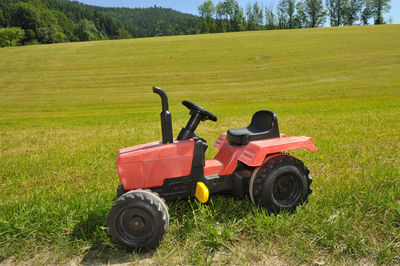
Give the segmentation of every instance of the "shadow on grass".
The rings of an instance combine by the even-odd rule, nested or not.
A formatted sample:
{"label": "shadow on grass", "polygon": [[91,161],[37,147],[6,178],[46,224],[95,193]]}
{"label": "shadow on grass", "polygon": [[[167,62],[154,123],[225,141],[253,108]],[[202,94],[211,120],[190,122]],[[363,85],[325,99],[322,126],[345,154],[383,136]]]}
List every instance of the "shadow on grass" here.
{"label": "shadow on grass", "polygon": [[91,248],[85,249],[80,250],[84,254],[78,263],[82,264],[114,264],[135,262],[148,264],[143,260],[150,260],[153,256],[154,252],[138,253],[115,247],[111,242],[107,235],[106,221],[108,212],[108,210],[103,210],[89,213],[86,219],[80,222],[75,226],[71,236],[73,242],[83,242]]}
{"label": "shadow on grass", "polygon": [[[238,237],[236,233],[228,227],[232,225],[232,221],[244,219],[250,213],[255,211],[254,206],[247,200],[238,200],[226,195],[219,195],[207,204],[202,204],[195,200],[179,200],[168,203],[171,220],[175,220],[175,224],[180,225],[169,228],[169,234],[173,234],[173,238],[179,243],[185,243],[189,237],[199,237],[205,245],[204,248],[199,251],[197,255],[203,259],[204,255],[201,251],[216,250],[229,242],[235,241]],[[141,253],[131,252],[113,245],[107,234],[106,221],[109,210],[101,207],[93,210],[89,212],[85,219],[76,224],[71,235],[71,241],[77,243],[81,247],[87,246],[89,248],[80,251],[84,254],[78,263],[85,264],[105,264],[134,263],[147,264],[154,263],[153,258],[156,250],[145,253]]]}

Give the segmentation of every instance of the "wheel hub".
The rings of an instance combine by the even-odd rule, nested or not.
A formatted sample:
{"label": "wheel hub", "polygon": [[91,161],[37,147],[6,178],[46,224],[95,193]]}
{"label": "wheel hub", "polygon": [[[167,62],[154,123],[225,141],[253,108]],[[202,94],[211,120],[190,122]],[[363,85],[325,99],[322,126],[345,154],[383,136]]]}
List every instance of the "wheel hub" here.
{"label": "wheel hub", "polygon": [[128,242],[135,242],[140,241],[144,239],[148,239],[153,233],[155,229],[154,220],[151,214],[146,209],[140,208],[128,208],[120,214],[120,217],[118,225],[118,229],[122,237]]}
{"label": "wheel hub", "polygon": [[300,192],[299,184],[296,178],[290,175],[284,175],[277,178],[274,183],[273,190],[273,194],[274,198],[282,204],[287,204],[289,203],[297,200],[299,196]]}
{"label": "wheel hub", "polygon": [[133,230],[139,230],[143,228],[145,224],[145,221],[140,217],[133,217],[132,222]]}

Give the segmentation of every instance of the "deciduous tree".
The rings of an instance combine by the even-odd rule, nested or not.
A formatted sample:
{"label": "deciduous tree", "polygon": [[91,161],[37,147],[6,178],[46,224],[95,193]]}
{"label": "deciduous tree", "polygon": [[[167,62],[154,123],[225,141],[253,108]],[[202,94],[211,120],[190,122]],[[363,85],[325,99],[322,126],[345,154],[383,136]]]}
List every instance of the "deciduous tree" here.
{"label": "deciduous tree", "polygon": [[128,32],[128,31],[123,28],[119,28],[118,31],[118,35],[115,37],[118,39],[128,39],[132,38],[132,34]]}
{"label": "deciduous tree", "polygon": [[308,27],[318,27],[322,26],[325,22],[326,11],[324,10],[322,0],[303,0],[304,8],[304,12],[307,18],[307,23]]}
{"label": "deciduous tree", "polygon": [[368,25],[368,22],[369,20],[372,16],[371,8],[369,2],[371,1],[367,0],[364,0],[363,3],[363,5],[361,13],[361,20],[363,24],[364,25]]}
{"label": "deciduous tree", "polygon": [[294,28],[294,19],[295,13],[296,1],[294,0],[280,0],[278,4],[278,9],[279,11],[282,16],[282,20],[283,28],[290,28],[290,29]]}
{"label": "deciduous tree", "polygon": [[0,28],[0,46],[15,46],[20,44],[20,42],[24,36],[25,33],[24,30],[18,27],[10,27],[6,28]]}
{"label": "deciduous tree", "polygon": [[99,38],[96,27],[95,26],[93,22],[86,19],[84,19],[80,21],[76,27],[74,32],[76,37],[81,41],[88,41],[95,40],[99,39]]}
{"label": "deciduous tree", "polygon": [[206,33],[215,32],[216,28],[215,22],[213,18],[215,14],[215,7],[212,1],[210,0],[206,0],[202,5],[198,6],[198,10],[200,14],[201,18],[201,29],[203,33]]}
{"label": "deciduous tree", "polygon": [[383,16],[384,14],[389,12],[391,7],[390,2],[392,1],[388,0],[371,0],[366,3],[368,3],[370,7],[371,13],[374,19],[374,24],[384,24],[385,22]]}
{"label": "deciduous tree", "polygon": [[297,2],[296,7],[296,12],[294,20],[295,28],[303,28],[308,27],[308,23],[307,16],[305,12],[305,7],[303,2]]}
{"label": "deciduous tree", "polygon": [[343,24],[346,25],[352,25],[357,21],[359,20],[361,16],[362,4],[362,0],[347,0],[345,3],[344,7],[343,18]]}
{"label": "deciduous tree", "polygon": [[326,7],[329,15],[330,21],[330,25],[333,26],[339,26],[342,24],[343,10],[345,0],[326,0]]}
{"label": "deciduous tree", "polygon": [[223,3],[224,2],[219,2],[216,6],[216,15],[218,32],[226,32],[227,30],[227,26],[225,22],[225,7]]}
{"label": "deciduous tree", "polygon": [[263,24],[263,9],[261,5],[257,1],[252,4],[254,5],[248,4],[246,11],[247,19],[247,29],[250,30],[259,30]]}
{"label": "deciduous tree", "polygon": [[362,0],[326,0],[326,7],[328,11],[331,26],[349,25],[353,25],[356,21],[360,19],[362,7]]}
{"label": "deciduous tree", "polygon": [[245,20],[243,10],[239,5],[237,1],[233,1],[233,11],[232,26],[232,30],[235,31],[240,31],[244,30],[245,26]]}
{"label": "deciduous tree", "polygon": [[63,32],[56,32],[54,36],[55,36],[55,42],[60,43],[65,42],[67,39],[66,33],[65,35]]}
{"label": "deciduous tree", "polygon": [[275,13],[274,14],[274,9],[273,5],[270,5],[265,7],[265,16],[266,26],[265,24],[266,29],[271,30],[277,28],[277,23],[276,18],[277,20]]}

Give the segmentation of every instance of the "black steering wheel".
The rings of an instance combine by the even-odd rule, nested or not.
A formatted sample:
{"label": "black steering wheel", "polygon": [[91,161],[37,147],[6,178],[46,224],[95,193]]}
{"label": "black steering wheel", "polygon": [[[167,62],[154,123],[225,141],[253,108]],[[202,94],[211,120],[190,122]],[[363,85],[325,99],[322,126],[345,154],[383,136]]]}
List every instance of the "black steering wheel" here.
{"label": "black steering wheel", "polygon": [[202,117],[201,121],[210,120],[215,122],[217,121],[217,117],[213,114],[205,109],[189,101],[184,100],[182,103],[185,107],[187,107],[191,112],[195,112],[200,114]]}

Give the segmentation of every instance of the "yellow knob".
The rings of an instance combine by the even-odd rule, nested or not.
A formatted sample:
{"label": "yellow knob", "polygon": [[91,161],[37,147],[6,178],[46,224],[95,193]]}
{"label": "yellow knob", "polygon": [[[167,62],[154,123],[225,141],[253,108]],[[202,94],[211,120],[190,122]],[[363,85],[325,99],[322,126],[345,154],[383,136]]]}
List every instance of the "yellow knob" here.
{"label": "yellow knob", "polygon": [[202,203],[206,203],[208,201],[209,197],[209,191],[206,185],[202,182],[197,182],[196,190],[195,193],[195,197]]}

